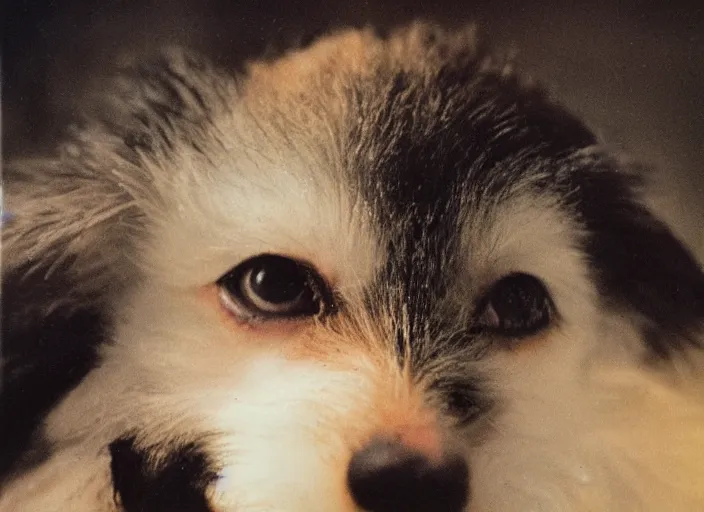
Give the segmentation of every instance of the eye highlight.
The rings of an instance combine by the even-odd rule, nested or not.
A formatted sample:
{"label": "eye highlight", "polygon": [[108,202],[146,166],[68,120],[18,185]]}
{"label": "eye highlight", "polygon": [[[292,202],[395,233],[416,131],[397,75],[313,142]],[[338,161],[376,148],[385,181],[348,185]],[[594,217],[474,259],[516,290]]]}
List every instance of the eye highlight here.
{"label": "eye highlight", "polygon": [[293,259],[278,255],[264,254],[245,261],[216,281],[220,291],[220,299],[223,306],[236,316],[245,320],[266,321],[318,316],[332,307],[330,290],[324,279],[311,267]]}
{"label": "eye highlight", "polygon": [[519,338],[533,334],[545,328],[550,324],[554,314],[554,306],[548,291],[541,280],[529,274],[523,273],[512,273],[495,282],[479,303],[476,315],[476,320],[480,329],[486,331],[509,337]]}

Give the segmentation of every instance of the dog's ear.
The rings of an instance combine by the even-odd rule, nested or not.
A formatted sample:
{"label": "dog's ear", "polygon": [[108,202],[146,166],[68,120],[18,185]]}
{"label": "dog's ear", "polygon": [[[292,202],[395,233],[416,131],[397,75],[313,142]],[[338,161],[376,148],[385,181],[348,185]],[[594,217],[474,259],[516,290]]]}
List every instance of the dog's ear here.
{"label": "dog's ear", "polygon": [[144,64],[118,70],[95,98],[85,98],[85,121],[46,157],[11,160],[3,170],[4,212],[2,230],[2,334],[0,408],[0,471],[9,464],[42,416],[62,394],[78,383],[96,362],[98,345],[104,340],[114,298],[139,277],[137,249],[145,231],[146,220],[158,209],[163,185],[172,177],[163,175],[164,163],[179,139],[195,141],[210,110],[206,88],[217,80],[205,65],[172,49]]}
{"label": "dog's ear", "polygon": [[7,273],[42,274],[46,280],[60,269],[72,274],[77,291],[94,300],[106,290],[114,290],[134,270],[129,268],[129,241],[137,239],[145,218],[155,213],[174,178],[173,152],[186,145],[199,149],[215,108],[222,107],[234,83],[200,59],[180,50],[169,47],[157,55],[120,68],[93,87],[100,92],[89,94],[84,101],[83,121],[49,158],[27,159],[10,162],[5,170],[5,210],[11,218],[3,227],[3,268]]}
{"label": "dog's ear", "polygon": [[0,474],[9,467],[26,444],[45,412],[66,392],[78,383],[97,362],[97,347],[105,339],[106,319],[105,309],[111,296],[122,284],[129,273],[125,232],[134,221],[130,196],[113,180],[102,177],[110,168],[110,162],[68,155],[64,157],[14,161],[7,166],[4,173],[5,215],[2,231],[2,350],[0,354]]}
{"label": "dog's ear", "polygon": [[643,182],[638,171],[608,159],[575,173],[572,179],[579,198],[578,209],[586,228],[586,249],[602,296],[627,312],[635,313],[644,340],[655,353],[661,356],[669,356],[675,351],[689,345],[702,346],[701,332],[704,327],[704,273],[699,262],[671,230],[646,207],[641,197]]}
{"label": "dog's ear", "polygon": [[[70,288],[55,294],[47,291],[22,307],[40,307],[51,310],[98,299],[105,289],[114,288],[126,274],[125,261],[127,233],[137,220],[137,212],[131,195],[120,183],[117,176],[125,166],[106,141],[99,154],[69,155],[65,157],[15,161],[10,163],[5,172],[5,208],[10,216],[3,226],[3,275],[21,288],[35,282],[71,282]],[[83,150],[76,146],[65,150],[79,152]]]}

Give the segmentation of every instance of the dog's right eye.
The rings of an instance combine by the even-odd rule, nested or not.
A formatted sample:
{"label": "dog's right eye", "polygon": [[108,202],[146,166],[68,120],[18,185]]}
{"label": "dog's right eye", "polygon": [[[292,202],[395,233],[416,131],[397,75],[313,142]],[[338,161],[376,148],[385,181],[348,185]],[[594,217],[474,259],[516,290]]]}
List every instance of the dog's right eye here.
{"label": "dog's right eye", "polygon": [[277,255],[265,254],[246,260],[218,280],[217,284],[220,290],[220,300],[225,308],[241,320],[262,321],[315,316],[321,314],[331,305],[329,289],[325,281],[313,268],[293,259]]}

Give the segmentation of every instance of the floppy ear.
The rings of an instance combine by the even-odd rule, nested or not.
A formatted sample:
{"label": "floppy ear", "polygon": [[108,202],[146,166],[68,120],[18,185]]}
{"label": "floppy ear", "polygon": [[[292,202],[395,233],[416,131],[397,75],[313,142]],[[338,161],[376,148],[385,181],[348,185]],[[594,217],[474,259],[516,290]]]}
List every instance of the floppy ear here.
{"label": "floppy ear", "polygon": [[203,137],[204,128],[211,121],[212,107],[221,103],[228,83],[220,74],[196,58],[176,49],[166,49],[163,53],[139,65],[123,68],[102,85],[101,93],[85,99],[83,126],[57,148],[57,154],[49,158],[29,159],[11,162],[5,172],[6,209],[13,217],[3,228],[4,269],[9,273],[40,274],[47,280],[60,269],[71,274],[77,287],[73,291],[93,300],[107,290],[113,290],[135,270],[129,267],[129,240],[135,240],[135,230],[140,231],[147,210],[161,202],[160,194],[172,179],[164,162],[169,162],[175,147],[185,144],[198,145]]}
{"label": "floppy ear", "polygon": [[162,175],[168,166],[160,166],[178,140],[193,140],[207,119],[209,100],[205,89],[219,80],[215,73],[195,59],[172,50],[145,65],[121,70],[103,91],[98,101],[86,101],[86,122],[49,157],[11,161],[4,170],[4,210],[8,213],[2,227],[2,334],[0,406],[0,474],[19,452],[43,414],[66,392],[76,385],[97,362],[97,347],[105,339],[112,299],[139,277],[137,251],[147,217],[160,203],[159,192],[171,177]]}
{"label": "floppy ear", "polygon": [[121,287],[129,273],[125,256],[128,250],[124,233],[132,222],[131,197],[112,180],[105,177],[111,162],[67,155],[66,158],[15,161],[5,169],[5,209],[12,214],[4,223],[2,231],[2,331],[0,411],[0,475],[7,470],[15,457],[24,447],[45,411],[83,378],[97,362],[97,346],[104,340],[106,323],[105,308],[110,296]]}
{"label": "floppy ear", "polygon": [[127,162],[119,161],[110,141],[105,141],[104,146],[90,154],[83,148],[71,145],[64,151],[82,153],[53,159],[22,160],[10,163],[5,172],[5,206],[11,217],[3,227],[3,275],[16,277],[21,288],[24,279],[32,277],[48,283],[69,278],[73,285],[62,293],[36,296],[33,302],[22,307],[43,307],[49,310],[74,304],[80,298],[84,301],[97,299],[104,290],[115,287],[125,274],[126,234],[136,221],[135,207],[132,196],[119,182],[121,175],[127,174]]}
{"label": "floppy ear", "polygon": [[614,168],[615,162],[608,162],[604,169],[603,162],[594,167],[578,172],[575,179],[580,198],[578,208],[588,231],[586,247],[602,296],[629,312],[635,312],[645,341],[654,352],[661,356],[668,356],[678,349],[693,345],[701,347],[704,342],[704,273],[699,263],[681,241],[677,239],[667,226],[646,207],[639,196],[640,180],[627,169]]}

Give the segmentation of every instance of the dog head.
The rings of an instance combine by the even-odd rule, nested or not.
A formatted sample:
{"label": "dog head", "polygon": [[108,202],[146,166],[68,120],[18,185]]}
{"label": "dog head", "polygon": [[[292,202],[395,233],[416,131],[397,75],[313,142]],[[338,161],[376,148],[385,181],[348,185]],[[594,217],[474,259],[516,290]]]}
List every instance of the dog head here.
{"label": "dog head", "polygon": [[428,25],[414,25],[381,39],[369,31],[344,31],[271,61],[253,63],[235,76],[175,50],[116,77],[84,126],[52,157],[11,163],[6,182],[8,207],[15,217],[4,228],[5,288],[4,425],[17,439],[34,428],[25,453],[6,478],[0,510],[374,511],[691,510],[703,503],[704,407],[700,351],[704,304],[704,277],[698,263],[642,202],[636,168],[602,149],[587,127],[488,54],[469,30],[449,33]]}

